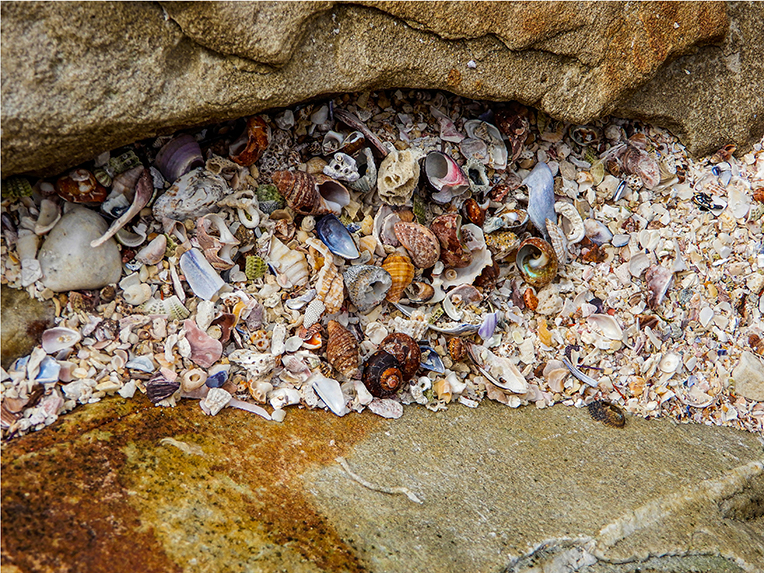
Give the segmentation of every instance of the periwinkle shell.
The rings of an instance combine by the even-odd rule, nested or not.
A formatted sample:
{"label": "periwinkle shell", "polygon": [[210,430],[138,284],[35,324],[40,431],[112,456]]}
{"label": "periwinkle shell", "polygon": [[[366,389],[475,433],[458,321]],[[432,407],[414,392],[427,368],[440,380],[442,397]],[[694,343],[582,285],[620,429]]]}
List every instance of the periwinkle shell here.
{"label": "periwinkle shell", "polygon": [[403,385],[404,381],[400,363],[394,356],[383,350],[378,350],[368,358],[364,366],[362,377],[362,382],[373,396],[380,398],[391,396],[395,394]]}
{"label": "periwinkle shell", "polygon": [[516,264],[518,269],[527,283],[538,288],[540,288],[551,282],[557,274],[558,262],[554,248],[547,242],[542,239],[536,237],[532,237],[522,242],[517,252],[516,259]]}
{"label": "periwinkle shell", "polygon": [[393,333],[384,338],[379,347],[379,350],[383,350],[397,359],[400,364],[404,382],[409,381],[416,373],[419,368],[421,361],[421,352],[418,343],[409,335],[402,333]]}

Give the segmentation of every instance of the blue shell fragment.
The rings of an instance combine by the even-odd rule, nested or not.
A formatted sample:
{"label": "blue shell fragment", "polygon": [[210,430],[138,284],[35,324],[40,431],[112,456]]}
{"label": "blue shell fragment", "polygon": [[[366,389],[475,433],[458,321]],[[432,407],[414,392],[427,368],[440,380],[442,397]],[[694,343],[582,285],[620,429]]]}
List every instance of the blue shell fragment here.
{"label": "blue shell fragment", "polygon": [[221,370],[208,376],[206,381],[206,385],[211,388],[219,388],[223,386],[227,380],[228,376],[228,372],[225,370]]}
{"label": "blue shell fragment", "polygon": [[421,360],[420,367],[426,370],[429,370],[441,374],[445,373],[445,367],[440,357],[434,349],[427,345],[421,343],[419,344],[421,355]]}
{"label": "blue shell fragment", "polygon": [[346,259],[357,259],[360,255],[354,241],[349,231],[335,215],[326,215],[320,219],[316,225],[316,232],[321,241],[327,246],[332,253]]}

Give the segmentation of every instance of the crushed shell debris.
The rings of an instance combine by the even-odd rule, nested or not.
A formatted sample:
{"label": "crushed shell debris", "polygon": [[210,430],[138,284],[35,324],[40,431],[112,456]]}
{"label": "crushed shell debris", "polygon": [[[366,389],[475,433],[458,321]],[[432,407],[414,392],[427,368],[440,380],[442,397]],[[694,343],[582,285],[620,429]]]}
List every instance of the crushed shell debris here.
{"label": "crushed shell debris", "polygon": [[[419,404],[437,412],[455,401],[472,408],[487,397],[512,407],[564,405],[588,408],[594,418],[621,427],[626,415],[730,426],[760,432],[764,428],[763,291],[764,142],[737,157],[728,145],[711,157],[694,161],[668,130],[608,116],[587,127],[562,124],[531,108],[469,100],[435,91],[399,90],[350,95],[194,129],[109,151],[54,178],[13,177],[2,183],[2,282],[55,305],[58,325],[42,335],[42,344],[2,372],[2,431],[4,439],[41,429],[74,408],[116,394],[170,408],[180,399],[196,399],[208,415],[233,406],[281,422],[290,407],[326,408],[339,416],[368,409],[379,416],[399,418],[405,405]],[[40,262],[68,249],[122,268],[120,281],[68,269],[67,279],[83,284],[79,290],[56,289]],[[74,246],[46,239],[66,225],[75,203],[101,217],[104,230]]]}

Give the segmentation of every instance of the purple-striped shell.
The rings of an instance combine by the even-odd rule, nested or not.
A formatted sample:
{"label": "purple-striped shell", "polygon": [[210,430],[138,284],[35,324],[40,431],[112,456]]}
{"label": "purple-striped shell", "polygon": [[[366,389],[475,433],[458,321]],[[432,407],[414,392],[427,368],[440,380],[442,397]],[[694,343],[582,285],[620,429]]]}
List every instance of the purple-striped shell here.
{"label": "purple-striped shell", "polygon": [[167,181],[173,182],[190,171],[195,168],[204,166],[204,160],[202,156],[201,149],[197,141],[190,134],[182,134],[169,142],[162,147],[158,153],[155,160],[155,164]]}

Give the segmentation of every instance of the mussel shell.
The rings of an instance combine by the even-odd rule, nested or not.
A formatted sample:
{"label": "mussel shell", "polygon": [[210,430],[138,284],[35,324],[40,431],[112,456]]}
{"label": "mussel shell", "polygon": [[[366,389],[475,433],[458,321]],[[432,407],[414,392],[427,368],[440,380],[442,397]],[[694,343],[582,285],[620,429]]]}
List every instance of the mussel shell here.
{"label": "mussel shell", "polygon": [[170,381],[166,379],[162,372],[157,372],[146,384],[146,394],[150,401],[155,404],[173,395],[180,387],[180,383],[177,381]]}
{"label": "mussel shell", "polygon": [[394,356],[383,350],[378,350],[368,358],[364,366],[362,377],[362,382],[373,396],[380,398],[394,395],[403,385],[403,375],[400,362]]}
{"label": "mussel shell", "polygon": [[346,259],[355,259],[359,257],[359,253],[354,241],[347,229],[335,215],[331,214],[321,218],[316,225],[316,232],[321,241],[326,245],[333,254],[340,256]]}
{"label": "mussel shell", "polygon": [[403,380],[408,381],[415,375],[420,365],[421,359],[421,353],[418,343],[410,336],[403,333],[393,333],[384,338],[378,349],[383,350],[395,357],[400,364],[401,370],[403,374]]}
{"label": "mussel shell", "polygon": [[[425,343],[420,343],[419,347],[421,354],[421,360],[420,367],[426,370],[433,371],[440,374],[445,373],[445,366],[436,351]],[[457,341],[462,339],[453,339]]]}
{"label": "mussel shell", "polygon": [[522,242],[517,252],[516,259],[516,264],[519,271],[527,283],[538,288],[540,288],[550,283],[556,275],[558,266],[558,260],[554,248],[548,242],[536,237],[531,237]]}
{"label": "mussel shell", "polygon": [[523,183],[529,189],[528,212],[530,220],[539,232],[546,238],[548,238],[546,223],[547,218],[556,223],[557,217],[554,207],[554,180],[551,170],[545,163],[539,162],[525,179]]}

